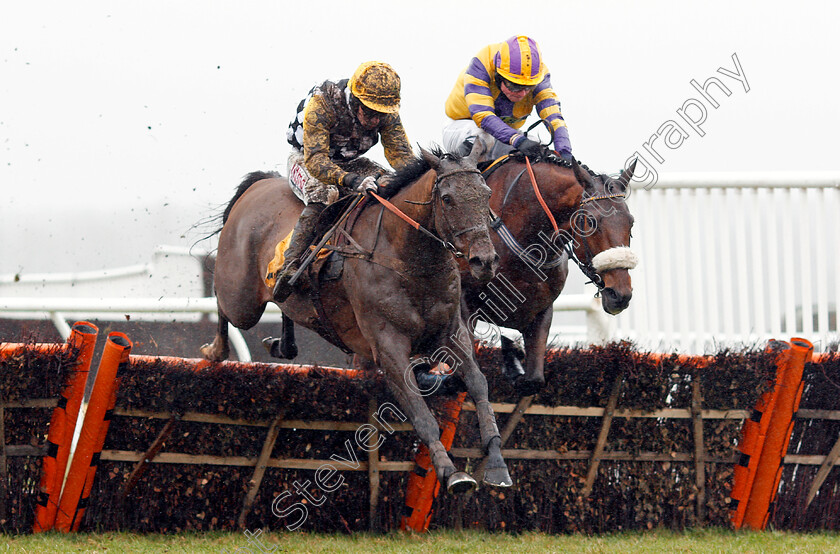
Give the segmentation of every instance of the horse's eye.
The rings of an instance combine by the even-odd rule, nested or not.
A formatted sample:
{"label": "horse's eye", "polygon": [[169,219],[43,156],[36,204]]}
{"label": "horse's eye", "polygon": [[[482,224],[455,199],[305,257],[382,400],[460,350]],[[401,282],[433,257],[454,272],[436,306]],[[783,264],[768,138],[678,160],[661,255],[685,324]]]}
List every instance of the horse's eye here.
{"label": "horse's eye", "polygon": [[450,205],[452,201],[452,199],[450,195],[442,195],[441,199],[445,205]]}
{"label": "horse's eye", "polygon": [[580,230],[593,229],[597,227],[597,223],[596,219],[592,216],[588,214],[580,214],[577,219],[577,225]]}

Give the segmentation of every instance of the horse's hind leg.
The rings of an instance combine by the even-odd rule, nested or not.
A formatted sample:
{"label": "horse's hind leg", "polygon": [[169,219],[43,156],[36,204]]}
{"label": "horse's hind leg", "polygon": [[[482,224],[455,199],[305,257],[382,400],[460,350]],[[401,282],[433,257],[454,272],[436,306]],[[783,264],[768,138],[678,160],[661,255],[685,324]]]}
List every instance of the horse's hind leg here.
{"label": "horse's hind leg", "polygon": [[200,349],[201,353],[205,359],[212,361],[222,361],[227,359],[230,352],[228,334],[228,326],[229,322],[219,307],[218,312],[218,320],[217,332],[213,342],[208,344],[204,344]]}
{"label": "horse's hind leg", "polygon": [[282,334],[280,339],[273,337],[268,337],[261,341],[272,357],[291,360],[297,356],[298,352],[295,337],[295,325],[292,319],[283,314],[282,317]]}

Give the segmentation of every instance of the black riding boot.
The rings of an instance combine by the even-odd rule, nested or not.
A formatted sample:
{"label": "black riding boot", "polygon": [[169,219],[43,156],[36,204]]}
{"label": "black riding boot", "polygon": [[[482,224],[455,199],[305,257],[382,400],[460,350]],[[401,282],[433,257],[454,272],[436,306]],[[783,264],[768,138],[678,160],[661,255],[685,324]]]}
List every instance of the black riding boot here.
{"label": "black riding boot", "polygon": [[293,286],[288,282],[300,267],[301,259],[308,249],[315,237],[318,217],[326,206],[322,203],[309,203],[304,208],[295,227],[289,246],[284,254],[284,263],[278,275],[273,292],[275,302],[282,302],[286,300],[293,290]]}

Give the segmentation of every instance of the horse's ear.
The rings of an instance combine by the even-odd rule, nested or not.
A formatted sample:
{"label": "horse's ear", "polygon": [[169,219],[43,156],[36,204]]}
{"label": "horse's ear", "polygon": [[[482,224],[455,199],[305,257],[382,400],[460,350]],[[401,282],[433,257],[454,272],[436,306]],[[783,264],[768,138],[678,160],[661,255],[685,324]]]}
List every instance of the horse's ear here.
{"label": "horse's ear", "polygon": [[577,180],[580,184],[584,185],[584,188],[591,188],[594,184],[591,176],[588,171],[584,170],[575,158],[573,156],[572,161],[572,166],[574,174]]}
{"label": "horse's ear", "polygon": [[433,170],[438,171],[440,167],[441,162],[440,158],[433,153],[425,149],[421,145],[420,150],[422,158],[430,165]]}
{"label": "horse's ear", "polygon": [[630,166],[624,169],[619,178],[622,188],[626,190],[629,186],[634,174],[635,168],[638,160],[636,157],[630,165]]}
{"label": "horse's ear", "polygon": [[481,131],[476,137],[474,141],[473,146],[469,155],[468,158],[473,164],[477,164],[479,160],[484,154],[490,150],[490,141],[492,138],[488,133]]}

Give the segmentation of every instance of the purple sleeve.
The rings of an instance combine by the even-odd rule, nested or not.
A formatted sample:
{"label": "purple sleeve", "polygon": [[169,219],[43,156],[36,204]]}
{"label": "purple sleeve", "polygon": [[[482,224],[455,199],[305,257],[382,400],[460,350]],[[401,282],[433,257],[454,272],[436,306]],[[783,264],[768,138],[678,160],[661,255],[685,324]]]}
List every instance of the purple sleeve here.
{"label": "purple sleeve", "polygon": [[560,152],[564,150],[570,153],[572,152],[569,136],[568,132],[567,127],[563,126],[556,129],[554,133],[554,147],[557,152]]}
{"label": "purple sleeve", "polygon": [[524,136],[516,130],[502,121],[502,119],[494,114],[489,114],[481,121],[481,128],[498,140],[513,146]]}

